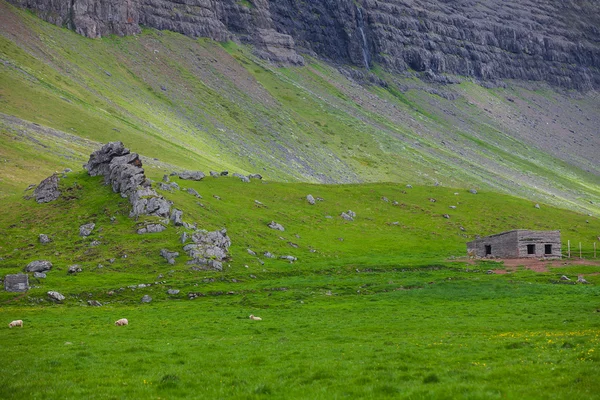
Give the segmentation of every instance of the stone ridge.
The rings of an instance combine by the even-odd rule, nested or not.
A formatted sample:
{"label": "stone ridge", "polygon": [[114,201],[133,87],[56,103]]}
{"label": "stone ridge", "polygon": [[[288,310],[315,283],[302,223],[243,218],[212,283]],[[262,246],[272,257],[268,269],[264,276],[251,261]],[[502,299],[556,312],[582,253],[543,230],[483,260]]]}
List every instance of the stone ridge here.
{"label": "stone ridge", "polygon": [[110,185],[115,193],[120,193],[122,197],[129,198],[132,208],[130,216],[134,217],[144,215],[166,218],[170,215],[171,204],[161,196],[151,187],[151,183],[145,176],[141,161],[137,153],[130,153],[129,149],[125,148],[122,142],[110,142],[90,155],[89,161],[84,166],[90,176],[104,176],[105,184]]}
{"label": "stone ridge", "polygon": [[303,64],[304,60],[297,52],[315,55],[339,63],[369,68],[376,63],[391,71],[402,72],[409,70],[421,72],[423,77],[443,81],[442,74],[464,75],[487,81],[510,79],[545,81],[558,86],[586,91],[600,87],[600,5],[594,0],[491,0],[475,2],[471,0],[319,0],[311,1],[289,0],[253,0],[246,2],[230,0],[73,0],[67,4],[50,0],[8,0],[13,3],[36,11],[39,16],[53,23],[66,26],[87,37],[97,37],[110,33],[127,35],[139,32],[139,24],[178,32],[190,36],[208,37],[220,42],[236,38],[254,46],[256,54],[277,63]]}

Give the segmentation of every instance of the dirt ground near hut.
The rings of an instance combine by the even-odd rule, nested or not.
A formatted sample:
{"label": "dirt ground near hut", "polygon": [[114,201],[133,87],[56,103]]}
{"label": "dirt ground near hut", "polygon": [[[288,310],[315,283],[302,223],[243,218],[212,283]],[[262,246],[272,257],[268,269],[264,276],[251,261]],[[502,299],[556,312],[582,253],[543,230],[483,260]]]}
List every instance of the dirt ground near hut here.
{"label": "dirt ground near hut", "polygon": [[[526,258],[522,258],[520,259],[494,259],[494,261],[501,262],[504,264],[504,268],[493,269],[494,273],[499,274],[504,274],[508,272],[513,271],[522,266],[530,270],[538,272],[549,272],[551,268],[572,266],[577,265],[587,265],[600,266],[600,261],[596,260],[577,259],[565,260],[545,260]],[[475,263],[476,259],[471,261]]]}

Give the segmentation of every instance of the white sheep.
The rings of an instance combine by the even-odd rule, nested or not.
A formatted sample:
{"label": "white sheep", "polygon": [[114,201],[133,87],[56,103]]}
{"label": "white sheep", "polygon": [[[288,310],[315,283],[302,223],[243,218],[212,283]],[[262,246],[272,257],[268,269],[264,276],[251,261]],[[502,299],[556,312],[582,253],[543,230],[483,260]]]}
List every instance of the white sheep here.
{"label": "white sheep", "polygon": [[121,326],[128,325],[128,320],[124,318],[117,320],[115,323],[116,326]]}
{"label": "white sheep", "polygon": [[262,320],[262,318],[252,315],[251,315],[248,317],[252,320],[254,320],[258,321]]}
{"label": "white sheep", "polygon": [[23,321],[21,320],[17,320],[10,322],[8,326],[10,328],[18,326],[23,327]]}

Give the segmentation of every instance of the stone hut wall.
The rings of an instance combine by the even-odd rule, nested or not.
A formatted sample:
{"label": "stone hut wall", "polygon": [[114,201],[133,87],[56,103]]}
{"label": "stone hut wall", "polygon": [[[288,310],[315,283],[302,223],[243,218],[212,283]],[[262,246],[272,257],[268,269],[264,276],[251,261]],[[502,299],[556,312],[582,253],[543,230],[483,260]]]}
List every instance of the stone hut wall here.
{"label": "stone hut wall", "polygon": [[483,258],[489,256],[503,258],[521,258],[562,257],[560,231],[543,231],[521,230],[513,230],[481,238],[467,243],[467,248],[469,255]]}
{"label": "stone hut wall", "polygon": [[[540,231],[520,230],[517,231],[518,237],[518,253],[520,258],[535,257],[535,258],[544,257],[562,257],[561,246],[561,240],[560,231]],[[529,254],[528,247],[533,245],[533,254]],[[550,246],[549,252],[546,252],[546,245]]]}

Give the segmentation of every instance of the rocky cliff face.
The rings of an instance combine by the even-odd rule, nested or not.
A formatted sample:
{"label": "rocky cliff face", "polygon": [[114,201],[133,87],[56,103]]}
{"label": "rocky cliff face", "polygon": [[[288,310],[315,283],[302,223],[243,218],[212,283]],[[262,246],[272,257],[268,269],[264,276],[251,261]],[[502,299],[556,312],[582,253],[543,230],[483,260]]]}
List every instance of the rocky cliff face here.
{"label": "rocky cliff face", "polygon": [[476,77],[483,80],[512,79],[544,81],[564,87],[588,90],[600,87],[600,4],[591,0],[453,0],[317,0],[313,1],[289,0],[72,0],[63,4],[50,0],[9,0],[15,4],[35,10],[43,18],[53,23],[67,26],[83,35],[97,37],[111,33],[126,35],[139,32],[139,24],[222,41],[235,38],[254,45],[258,55],[276,62],[303,64],[301,52],[368,69],[377,63],[389,70],[399,72],[414,70],[434,79],[445,73]]}

